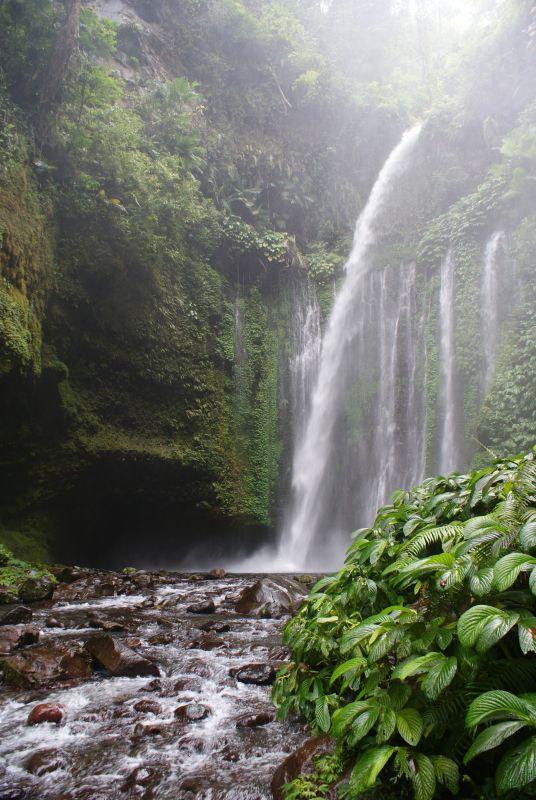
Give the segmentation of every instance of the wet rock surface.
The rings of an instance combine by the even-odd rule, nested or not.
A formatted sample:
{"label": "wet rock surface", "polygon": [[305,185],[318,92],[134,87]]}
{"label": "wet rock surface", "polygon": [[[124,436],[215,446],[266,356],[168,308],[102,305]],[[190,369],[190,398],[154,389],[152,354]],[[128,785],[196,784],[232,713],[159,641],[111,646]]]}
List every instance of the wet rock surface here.
{"label": "wet rock surface", "polygon": [[264,577],[251,586],[245,587],[241,593],[236,604],[236,610],[239,614],[243,614],[255,617],[280,618],[296,613],[304,600],[306,593],[303,587],[299,582],[287,577],[278,576],[276,577]]}
{"label": "wet rock surface", "polygon": [[274,594],[262,613],[236,611],[238,597],[251,597],[251,587],[269,580],[281,587],[279,577],[260,579],[219,574],[192,576],[138,571],[122,574],[61,567],[54,573],[59,582],[52,598],[31,604],[31,608],[2,609],[6,623],[0,626],[0,638],[16,638],[9,628],[33,629],[37,642],[18,640],[17,649],[0,657],[5,682],[0,684],[0,799],[49,800],[127,800],[140,797],[149,800],[268,800],[272,797],[270,786],[274,772],[305,740],[301,725],[276,722],[269,694],[278,664],[287,656],[280,639],[285,607],[300,601],[291,593],[276,606]]}

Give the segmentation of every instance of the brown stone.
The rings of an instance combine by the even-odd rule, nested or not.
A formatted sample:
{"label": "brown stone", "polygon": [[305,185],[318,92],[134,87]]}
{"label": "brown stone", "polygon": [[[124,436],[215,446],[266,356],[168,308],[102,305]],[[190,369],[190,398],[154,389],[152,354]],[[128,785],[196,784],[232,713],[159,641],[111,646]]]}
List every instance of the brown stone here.
{"label": "brown stone", "polygon": [[154,645],[167,645],[173,643],[174,639],[173,635],[169,633],[163,632],[162,633],[156,634],[152,636],[148,639],[149,644]]}
{"label": "brown stone", "polygon": [[214,621],[210,621],[200,626],[200,630],[207,632],[216,633],[221,634],[230,631],[231,627],[228,623],[224,622]]}
{"label": "brown stone", "polygon": [[274,800],[284,800],[283,787],[299,776],[315,772],[314,758],[319,755],[332,754],[336,748],[336,740],[326,735],[322,735],[308,740],[297,750],[288,756],[276,770],[271,783],[271,789]]}
{"label": "brown stone", "polygon": [[187,607],[187,612],[194,614],[209,614],[214,613],[216,609],[213,600],[206,600],[201,602],[192,604]]}
{"label": "brown stone", "polygon": [[157,715],[161,713],[162,709],[161,705],[157,702],[153,700],[147,699],[141,699],[134,704],[134,708],[137,712],[142,713],[151,713]]}
{"label": "brown stone", "polygon": [[236,678],[236,680],[242,683],[262,686],[271,684],[275,681],[276,672],[275,668],[272,664],[255,663],[232,669],[230,672],[231,676]]}
{"label": "brown stone", "polygon": [[20,648],[37,643],[40,635],[39,628],[33,625],[21,625],[4,625],[0,627],[0,655],[6,655]]}
{"label": "brown stone", "polygon": [[191,703],[180,706],[175,710],[174,714],[177,719],[187,722],[194,722],[201,721],[210,715],[210,710],[206,705],[195,703]]}
{"label": "brown stone", "polygon": [[158,667],[152,662],[136,653],[128,647],[108,634],[100,634],[91,637],[85,644],[86,651],[115,676],[133,677],[140,676],[159,676]]}
{"label": "brown stone", "polygon": [[224,643],[221,638],[213,635],[205,635],[198,640],[194,640],[187,645],[187,649],[198,649],[208,651],[224,647]]}
{"label": "brown stone", "polygon": [[16,625],[29,623],[32,619],[33,613],[31,609],[25,606],[19,605],[12,608],[3,615],[0,619],[0,626],[9,625]]}
{"label": "brown stone", "polygon": [[51,773],[65,767],[65,760],[62,754],[56,749],[39,751],[31,755],[24,763],[24,767],[26,771],[38,777]]}
{"label": "brown stone", "polygon": [[0,667],[4,672],[6,683],[19,688],[33,688],[43,686],[55,681],[62,681],[74,679],[88,679],[91,675],[91,671],[88,654],[76,646],[50,644],[16,652],[0,660]]}
{"label": "brown stone", "polygon": [[42,703],[34,707],[30,713],[27,720],[27,724],[31,726],[46,723],[60,724],[64,720],[65,714],[65,708],[60,704],[54,704]]}
{"label": "brown stone", "polygon": [[305,598],[304,588],[297,582],[289,578],[279,576],[275,578],[263,578],[251,586],[245,588],[241,593],[234,609],[240,614],[258,617],[280,618],[284,616],[295,614],[299,609]]}
{"label": "brown stone", "polygon": [[244,715],[237,719],[236,726],[239,729],[248,729],[265,725],[274,721],[275,715],[270,712],[261,712],[256,714]]}
{"label": "brown stone", "polygon": [[221,568],[215,568],[209,573],[207,577],[210,579],[221,579],[225,577],[227,573],[226,573],[225,569]]}

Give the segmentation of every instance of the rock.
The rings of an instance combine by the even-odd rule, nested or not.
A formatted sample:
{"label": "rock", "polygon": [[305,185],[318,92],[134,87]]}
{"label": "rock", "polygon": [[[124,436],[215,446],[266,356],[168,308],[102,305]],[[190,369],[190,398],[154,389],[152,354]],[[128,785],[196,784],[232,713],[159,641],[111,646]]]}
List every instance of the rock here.
{"label": "rock", "polygon": [[213,600],[207,600],[197,603],[195,603],[187,607],[187,612],[194,614],[209,614],[214,613],[216,609]]}
{"label": "rock", "polygon": [[0,660],[0,667],[4,672],[6,683],[19,688],[33,688],[43,686],[55,681],[61,681],[75,679],[86,679],[91,676],[90,659],[86,652],[76,646],[49,644],[14,653]]}
{"label": "rock", "polygon": [[297,750],[288,756],[276,770],[271,783],[271,789],[274,800],[284,800],[283,787],[302,774],[306,775],[315,772],[314,758],[319,755],[328,754],[332,754],[336,748],[336,740],[326,735],[322,735],[308,740]]}
{"label": "rock", "polygon": [[137,723],[134,728],[134,734],[135,738],[138,738],[150,736],[157,736],[162,735],[165,729],[165,725],[162,723]]}
{"label": "rock", "polygon": [[141,647],[142,643],[141,639],[138,637],[131,636],[133,637],[127,637],[127,638],[123,640],[123,644],[127,647],[132,648],[137,648]]}
{"label": "rock", "polygon": [[137,712],[142,713],[151,713],[157,715],[161,714],[162,710],[161,706],[158,702],[148,699],[141,699],[134,704],[134,708]]}
{"label": "rock", "polygon": [[221,579],[225,577],[227,573],[225,569],[221,568],[218,568],[214,569],[209,573],[207,577],[210,579]]}
{"label": "rock", "polygon": [[140,786],[147,787],[156,784],[160,779],[158,770],[150,766],[141,766],[134,769],[133,771],[128,777],[123,788],[124,790],[128,790],[136,786]]}
{"label": "rock", "polygon": [[211,713],[209,708],[203,704],[191,703],[179,707],[175,710],[174,715],[177,719],[188,722],[196,722],[205,719]]}
{"label": "rock", "polygon": [[22,789],[16,789],[18,788],[11,789],[6,787],[5,789],[0,788],[0,800],[26,800],[28,797],[27,793]]}
{"label": "rock", "polygon": [[248,729],[265,725],[274,721],[275,715],[270,712],[259,712],[261,713],[240,716],[236,722],[236,727],[239,729]]}
{"label": "rock", "polygon": [[260,663],[258,664],[252,664],[230,670],[230,675],[240,682],[246,684],[259,685],[263,686],[272,684],[275,681],[276,671],[273,665]]}
{"label": "rock", "polygon": [[91,628],[100,629],[104,630],[108,632],[121,632],[126,630],[126,627],[122,624],[118,622],[106,620],[100,618],[96,615],[90,615],[89,620],[89,624]]}
{"label": "rock", "polygon": [[200,638],[202,639],[192,641],[187,645],[187,649],[198,649],[208,651],[224,647],[224,642],[217,636],[206,635]]}
{"label": "rock", "polygon": [[228,623],[215,621],[210,621],[200,626],[200,630],[207,632],[220,633],[224,633],[230,631],[231,627]]}
{"label": "rock", "polygon": [[115,676],[131,677],[140,676],[159,676],[158,667],[152,662],[136,653],[108,634],[100,634],[91,637],[85,644],[85,648],[88,653]]}
{"label": "rock", "polygon": [[144,692],[157,692],[162,690],[162,683],[159,678],[149,682],[143,689]]}
{"label": "rock", "polygon": [[60,621],[55,617],[51,616],[46,618],[45,624],[47,628],[58,628],[62,627]]}
{"label": "rock", "polygon": [[27,623],[31,621],[33,614],[31,609],[21,605],[19,605],[11,609],[0,618],[0,626],[7,625],[18,625]]}
{"label": "rock", "polygon": [[193,692],[197,692],[201,691],[203,685],[203,681],[198,675],[193,675],[188,677],[180,679],[174,684],[174,691],[177,692],[189,691]]}
{"label": "rock", "polygon": [[60,704],[54,704],[42,703],[34,707],[30,713],[27,720],[27,724],[31,726],[46,723],[60,724],[63,720],[65,716],[65,708]]}
{"label": "rock", "polygon": [[41,777],[46,774],[56,771],[65,767],[65,760],[60,751],[52,749],[53,750],[41,750],[31,755],[24,763],[24,769],[28,772],[38,777]]}
{"label": "rock", "polygon": [[0,655],[6,655],[20,648],[37,643],[40,635],[40,631],[38,627],[33,625],[4,625],[0,627]]}
{"label": "rock", "polygon": [[25,602],[34,602],[51,598],[52,597],[56,583],[52,575],[43,574],[45,575],[37,575],[28,577],[21,586],[18,593],[21,600]]}
{"label": "rock", "polygon": [[169,633],[161,632],[163,633],[156,634],[152,636],[148,639],[149,644],[154,645],[167,645],[173,643],[174,639],[173,635]]}
{"label": "rock", "polygon": [[296,614],[305,599],[304,587],[292,579],[279,576],[275,578],[263,578],[251,586],[244,589],[241,593],[235,606],[235,610],[240,614],[256,617],[280,618],[284,616]]}
{"label": "rock", "polygon": [[[19,598],[7,585],[0,584],[0,605],[5,604],[16,604]],[[1,800],[1,795],[0,799]]]}

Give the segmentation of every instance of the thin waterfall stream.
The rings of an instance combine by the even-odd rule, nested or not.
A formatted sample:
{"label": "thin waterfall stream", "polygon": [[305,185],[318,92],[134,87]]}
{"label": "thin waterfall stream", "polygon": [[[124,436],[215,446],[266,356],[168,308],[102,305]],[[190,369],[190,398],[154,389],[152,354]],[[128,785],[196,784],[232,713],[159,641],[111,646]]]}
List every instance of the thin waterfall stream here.
{"label": "thin waterfall stream", "polygon": [[344,281],[336,297],[323,340],[317,380],[312,396],[311,407],[305,429],[294,455],[292,476],[293,502],[280,539],[278,561],[290,568],[313,568],[318,563],[324,568],[329,567],[326,561],[329,552],[330,563],[334,566],[339,560],[344,547],[344,540],[340,535],[340,546],[330,537],[328,552],[320,553],[318,547],[314,553],[313,545],[318,537],[326,505],[325,489],[329,486],[327,471],[333,446],[333,433],[343,398],[344,378],[343,365],[348,346],[355,338],[361,324],[361,315],[357,307],[364,279],[370,267],[370,252],[377,239],[377,227],[386,203],[399,176],[404,172],[421,130],[420,123],[407,132],[388,158],[374,186],[369,199],[357,222],[352,251],[346,265]]}

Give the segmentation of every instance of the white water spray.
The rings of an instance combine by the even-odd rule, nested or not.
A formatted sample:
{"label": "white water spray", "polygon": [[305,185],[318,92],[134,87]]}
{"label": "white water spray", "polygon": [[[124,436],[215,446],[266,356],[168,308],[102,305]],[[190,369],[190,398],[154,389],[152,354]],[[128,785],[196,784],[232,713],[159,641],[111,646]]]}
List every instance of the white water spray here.
{"label": "white water spray", "polygon": [[504,235],[501,230],[492,235],[486,246],[482,279],[481,297],[482,309],[482,329],[484,360],[483,394],[487,394],[493,375],[499,325],[499,283],[498,258]]}
{"label": "white water spray", "polygon": [[318,376],[313,394],[310,413],[301,440],[296,448],[293,464],[293,481],[294,501],[289,520],[283,531],[279,547],[278,562],[286,564],[289,569],[302,569],[313,565],[311,547],[317,534],[323,508],[322,485],[327,478],[327,467],[333,444],[333,432],[343,388],[342,367],[345,350],[354,337],[361,322],[356,306],[362,287],[362,281],[368,270],[370,251],[377,238],[376,227],[378,219],[397,179],[407,166],[409,156],[418,140],[422,125],[417,125],[405,134],[384,165],[365,207],[357,222],[352,250],[345,268],[346,276],[334,304],[323,343]]}
{"label": "white water spray", "polygon": [[449,250],[441,265],[439,308],[439,321],[440,335],[439,352],[441,368],[441,396],[442,418],[439,471],[444,475],[460,467],[458,448],[458,438],[455,389],[456,364],[454,335],[455,329],[454,305],[455,301],[455,261],[451,250]]}

